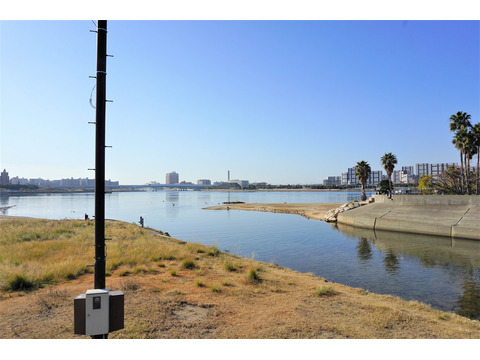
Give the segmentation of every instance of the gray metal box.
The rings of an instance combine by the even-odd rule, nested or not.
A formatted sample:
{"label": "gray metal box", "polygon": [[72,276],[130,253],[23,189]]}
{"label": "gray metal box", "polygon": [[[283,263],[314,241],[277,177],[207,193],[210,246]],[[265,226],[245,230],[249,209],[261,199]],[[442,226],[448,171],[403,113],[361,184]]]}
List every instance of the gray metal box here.
{"label": "gray metal box", "polygon": [[[109,332],[119,330],[124,328],[124,294],[120,291],[109,291]],[[74,333],[80,335],[86,335],[86,295],[85,293],[78,296],[74,299]]]}
{"label": "gray metal box", "polygon": [[100,335],[109,333],[109,291],[105,289],[96,289],[92,290],[87,290],[86,295],[86,335]]}

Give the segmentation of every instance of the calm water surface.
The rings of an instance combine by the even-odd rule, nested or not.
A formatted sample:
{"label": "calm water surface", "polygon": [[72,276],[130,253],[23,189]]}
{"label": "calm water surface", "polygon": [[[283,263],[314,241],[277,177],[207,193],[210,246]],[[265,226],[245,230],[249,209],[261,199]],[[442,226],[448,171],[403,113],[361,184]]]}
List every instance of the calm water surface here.
{"label": "calm water surface", "polygon": [[[335,226],[321,221],[311,220],[296,215],[241,211],[214,211],[201,209],[228,201],[279,203],[338,203],[359,199],[359,192],[217,192],[195,191],[160,191],[146,192],[115,193],[106,195],[106,217],[131,222],[138,222],[140,215],[144,217],[146,226],[169,232],[172,236],[188,241],[213,245],[237,255],[273,263],[303,272],[311,272],[332,281],[355,287],[360,287],[376,293],[396,295],[408,300],[418,300],[439,309],[456,312],[469,317],[480,319],[480,242],[457,240],[439,237],[401,234],[355,229],[348,226]],[[85,213],[94,216],[94,194],[43,194],[22,196],[5,196],[0,198],[0,207],[15,205],[4,212],[5,215],[60,219],[66,218],[83,219]]]}

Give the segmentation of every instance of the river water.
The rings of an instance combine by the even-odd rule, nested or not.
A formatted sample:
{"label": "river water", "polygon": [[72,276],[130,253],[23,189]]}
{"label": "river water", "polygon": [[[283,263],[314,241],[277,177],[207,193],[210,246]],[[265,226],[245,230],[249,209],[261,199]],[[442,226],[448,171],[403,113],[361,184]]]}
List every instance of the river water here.
{"label": "river water", "polygon": [[[169,232],[171,236],[187,241],[215,245],[221,250],[237,255],[276,264],[302,272],[311,272],[328,280],[382,294],[391,294],[407,300],[418,300],[441,310],[452,311],[471,318],[480,319],[480,242],[429,236],[412,235],[356,229],[348,226],[335,225],[294,215],[232,210],[226,211],[203,210],[203,208],[229,201],[240,201],[254,203],[339,203],[359,199],[359,192],[261,192],[157,191],[113,193],[106,195],[106,218],[138,223],[140,216],[144,217],[146,226]],[[83,219],[85,214],[94,216],[94,194],[63,194],[13,195],[0,197],[0,207],[14,206],[0,213],[4,215],[59,219]]]}

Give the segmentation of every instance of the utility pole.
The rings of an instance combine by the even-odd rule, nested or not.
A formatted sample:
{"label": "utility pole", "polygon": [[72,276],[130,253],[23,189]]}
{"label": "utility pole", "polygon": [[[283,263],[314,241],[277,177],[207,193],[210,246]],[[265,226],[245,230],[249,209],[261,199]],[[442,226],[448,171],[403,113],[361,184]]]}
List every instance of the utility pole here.
{"label": "utility pole", "polygon": [[106,94],[106,73],[107,41],[107,20],[98,20],[97,29],[97,60],[96,83],[96,117],[95,162],[95,254],[94,277],[94,289],[105,289],[105,269],[106,265],[105,246],[105,126]]}
{"label": "utility pole", "polygon": [[97,58],[96,85],[96,124],[95,153],[95,253],[94,276],[94,288],[79,296],[74,299],[74,334],[89,335],[94,339],[108,339],[108,333],[124,328],[124,294],[120,291],[112,291],[106,289],[105,280],[106,255],[105,246],[105,129],[106,87],[106,57],[111,55],[106,54],[107,20],[99,20],[97,26]]}

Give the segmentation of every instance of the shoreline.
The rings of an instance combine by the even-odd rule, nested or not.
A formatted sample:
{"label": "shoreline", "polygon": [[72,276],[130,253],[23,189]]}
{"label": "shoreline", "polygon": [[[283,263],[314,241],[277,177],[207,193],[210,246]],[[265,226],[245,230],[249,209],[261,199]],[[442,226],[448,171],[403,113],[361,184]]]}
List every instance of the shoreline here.
{"label": "shoreline", "polygon": [[[338,214],[337,223],[359,228],[415,234],[421,234],[448,237],[457,239],[480,240],[480,196],[434,195],[430,196],[416,195],[397,195],[391,200],[382,195],[374,195],[375,201],[369,204],[362,203],[360,207]],[[204,209],[211,210],[239,210],[297,214],[315,220],[325,220],[325,213],[344,204],[342,203],[286,203],[282,204],[264,203],[246,203],[244,204],[232,204],[209,207]]]}
{"label": "shoreline", "polygon": [[344,203],[265,203],[243,203],[241,204],[227,204],[202,208],[205,210],[240,210],[249,211],[270,212],[277,213],[296,214],[308,218],[318,220],[324,220],[325,214],[328,211],[342,205]]}

